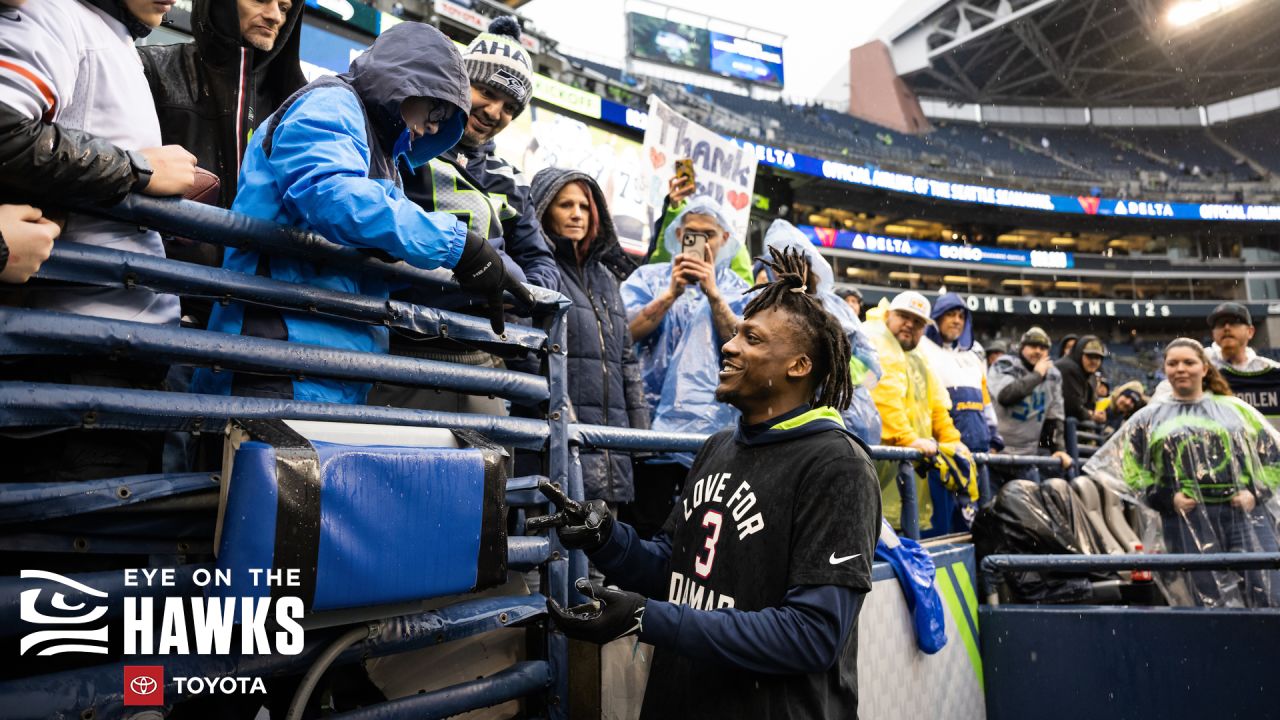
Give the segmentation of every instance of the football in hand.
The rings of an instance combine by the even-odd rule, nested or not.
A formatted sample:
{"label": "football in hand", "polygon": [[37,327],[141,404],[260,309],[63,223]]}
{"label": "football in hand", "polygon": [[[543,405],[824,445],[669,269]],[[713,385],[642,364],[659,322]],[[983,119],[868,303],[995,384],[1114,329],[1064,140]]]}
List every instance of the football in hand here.
{"label": "football in hand", "polygon": [[217,205],[219,198],[220,182],[218,177],[213,173],[200,167],[195,167],[195,179],[193,185],[184,195],[184,199],[191,200],[202,204]]}

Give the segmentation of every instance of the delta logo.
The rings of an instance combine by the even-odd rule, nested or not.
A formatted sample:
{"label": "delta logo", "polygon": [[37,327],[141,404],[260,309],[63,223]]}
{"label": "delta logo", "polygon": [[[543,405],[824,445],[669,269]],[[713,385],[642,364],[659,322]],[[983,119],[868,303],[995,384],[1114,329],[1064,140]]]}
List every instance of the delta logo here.
{"label": "delta logo", "polygon": [[1078,196],[1077,199],[1086,215],[1097,215],[1100,204],[1100,198],[1091,196]]}
{"label": "delta logo", "polygon": [[813,228],[821,246],[831,248],[836,246],[837,230],[833,228],[817,227]]}

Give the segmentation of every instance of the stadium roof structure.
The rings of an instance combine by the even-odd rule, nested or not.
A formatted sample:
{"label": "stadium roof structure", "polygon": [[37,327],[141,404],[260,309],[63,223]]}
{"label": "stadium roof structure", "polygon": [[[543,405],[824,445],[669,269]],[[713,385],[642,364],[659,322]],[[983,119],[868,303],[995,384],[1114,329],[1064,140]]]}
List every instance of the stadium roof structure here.
{"label": "stadium roof structure", "polygon": [[1275,41],[1275,29],[1280,26],[1280,3],[1273,0],[908,0],[880,34],[890,48],[897,72],[918,95],[962,103],[1075,106],[1202,106],[1280,86],[1280,43]]}

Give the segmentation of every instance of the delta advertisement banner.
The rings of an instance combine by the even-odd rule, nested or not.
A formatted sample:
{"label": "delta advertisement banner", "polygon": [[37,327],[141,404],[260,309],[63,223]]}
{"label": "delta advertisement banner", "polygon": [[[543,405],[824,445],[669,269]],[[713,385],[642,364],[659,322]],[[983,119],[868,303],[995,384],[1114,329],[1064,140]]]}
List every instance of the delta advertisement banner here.
{"label": "delta advertisement banner", "polygon": [[520,115],[495,139],[497,153],[520,170],[528,182],[540,170],[547,167],[573,168],[591,175],[600,186],[606,198],[623,248],[634,255],[647,253],[651,225],[647,199],[648,163],[643,160],[642,146],[638,142],[590,125],[572,116],[534,105]]}
{"label": "delta advertisement banner", "polygon": [[719,202],[733,224],[733,231],[740,239],[747,236],[757,162],[756,156],[741,144],[706,128],[681,115],[655,96],[650,96],[647,126],[644,137],[644,157],[647,161],[646,170],[648,181],[648,204],[655,219],[660,212],[677,159],[689,158],[693,161],[698,194],[711,196]]}
{"label": "delta advertisement banner", "polygon": [[[721,136],[703,129],[709,135],[732,144],[765,165],[829,180],[941,200],[1038,211],[1107,217],[1127,217],[1160,220],[1258,222],[1280,222],[1280,205],[1205,204],[1058,195],[961,183],[894,172],[869,164],[851,164],[817,158],[774,147]],[[570,110],[583,116],[634,130],[648,131],[650,114],[586,92],[538,74],[535,78],[535,99]],[[324,74],[345,72],[351,60],[367,49],[367,44],[318,27],[304,18],[300,52],[304,72],[310,80]]]}
{"label": "delta advertisement banner", "polygon": [[989,265],[1058,269],[1074,268],[1074,257],[1070,252],[1010,249],[919,240],[878,235],[804,225],[798,227],[817,246],[929,260],[940,260]]}

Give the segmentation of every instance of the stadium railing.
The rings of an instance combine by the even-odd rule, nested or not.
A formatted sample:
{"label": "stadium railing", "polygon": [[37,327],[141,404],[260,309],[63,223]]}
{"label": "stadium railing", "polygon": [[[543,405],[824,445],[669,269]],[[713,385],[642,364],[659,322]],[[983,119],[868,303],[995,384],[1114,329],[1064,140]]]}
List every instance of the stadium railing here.
{"label": "stadium railing", "polygon": [[[301,230],[186,201],[131,196],[116,207],[95,212],[175,236],[377,273],[422,291],[432,306],[325,290],[181,262],[74,243],[59,243],[38,278],[104,287],[135,288],[312,313],[459,341],[485,349],[535,353],[546,360],[539,374],[465,366],[415,358],[346,351],[210,332],[17,308],[0,308],[0,358],[105,355],[117,359],[245,371],[385,382],[493,396],[546,406],[545,420],[382,407],[14,381],[0,382],[0,428],[122,429],[143,432],[222,432],[230,421],[283,419],[472,430],[499,444],[541,452],[548,478],[584,498],[579,448],[664,452],[696,450],[706,437],[570,423],[566,370],[566,299],[534,287],[535,305],[516,310],[532,319],[533,327],[509,324],[503,335],[494,335],[487,321],[463,313],[473,299],[444,273],[386,262]],[[316,675],[327,666],[432,646],[518,625],[537,635],[538,655],[485,678],[368,707],[348,716],[389,718],[448,715],[528,696],[539,701],[532,715],[567,717],[567,640],[544,620],[547,596],[563,604],[575,598],[570,580],[588,574],[585,555],[566,551],[555,538],[523,537],[523,514],[547,505],[535,488],[542,476],[509,478],[505,498],[516,514],[516,534],[507,540],[509,566],[541,569],[540,592],[502,597],[478,597],[425,612],[375,610],[320,622],[299,655],[187,656],[164,659],[170,686],[174,677]],[[162,592],[182,598],[199,592],[192,575],[208,566],[185,563],[184,556],[212,554],[210,538],[190,537],[193,515],[208,521],[217,510],[216,478],[207,473],[185,473],[66,483],[0,483],[0,549],[29,554],[24,563],[44,552],[108,553],[146,556],[153,567],[175,567],[175,585]],[[119,664],[106,664],[0,682],[0,696],[32,716],[116,717],[123,711]],[[872,458],[900,462],[904,534],[919,537],[912,450],[876,446]],[[154,522],[148,538],[92,533],[124,507],[149,513]],[[0,584],[4,634],[18,635],[17,597],[33,583],[6,577]],[[69,577],[112,593],[122,587],[121,572],[74,572]],[[1056,466],[1052,458],[977,454],[976,462],[1009,466]],[[40,532],[14,531],[33,522]]]}

